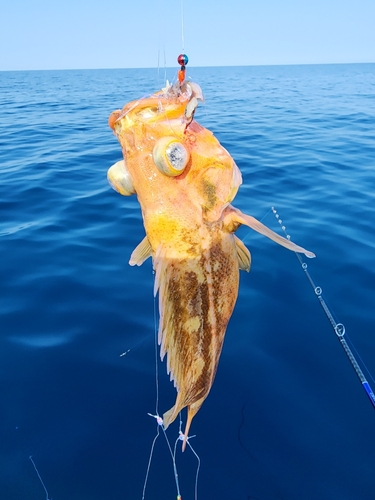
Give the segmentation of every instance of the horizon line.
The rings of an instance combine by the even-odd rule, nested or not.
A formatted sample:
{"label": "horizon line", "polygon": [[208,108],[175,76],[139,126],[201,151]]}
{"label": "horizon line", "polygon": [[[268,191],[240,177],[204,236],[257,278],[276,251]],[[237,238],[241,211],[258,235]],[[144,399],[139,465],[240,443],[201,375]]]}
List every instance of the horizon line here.
{"label": "horizon line", "polygon": [[[199,68],[222,68],[233,67],[231,68],[240,67],[263,67],[286,66],[305,66],[338,65],[368,64],[375,64],[375,61],[366,61],[362,62],[333,62],[311,63],[277,63],[271,64],[267,63],[255,64],[229,65],[200,65],[190,66],[188,67],[194,69]],[[167,69],[175,69],[178,67],[172,66],[162,67],[154,66],[148,66],[146,67],[114,67],[80,68],[71,68],[27,69],[0,69],[0,72],[35,71],[80,71],[115,70],[137,70],[152,69],[156,70]]]}

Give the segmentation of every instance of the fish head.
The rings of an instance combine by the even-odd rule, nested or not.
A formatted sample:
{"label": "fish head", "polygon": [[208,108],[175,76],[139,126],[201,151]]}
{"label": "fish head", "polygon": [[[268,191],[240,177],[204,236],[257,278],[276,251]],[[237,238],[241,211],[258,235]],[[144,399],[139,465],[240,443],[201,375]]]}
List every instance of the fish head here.
{"label": "fish head", "polygon": [[[122,146],[124,158],[124,166],[138,185],[145,172],[148,180],[156,175],[158,169],[164,176],[176,177],[183,173],[187,165],[190,156],[190,152],[184,137],[186,129],[191,122],[199,100],[203,100],[203,95],[199,86],[192,82],[187,82],[182,85],[171,85],[167,84],[166,88],[148,97],[133,101],[125,105],[123,109],[112,112],[109,118],[109,124],[118,138]],[[115,189],[113,174],[119,167],[112,170],[108,177],[110,182]],[[162,183],[164,178],[158,175],[158,180]]]}
{"label": "fish head", "polygon": [[240,171],[230,155],[209,130],[198,124],[193,117],[199,101],[203,101],[203,95],[199,86],[193,82],[187,81],[181,85],[179,82],[149,96],[126,104],[123,109],[114,111],[109,118],[109,124],[121,144],[124,159],[112,166],[108,172],[108,180],[114,189],[124,195],[136,194],[141,205],[146,231],[152,243],[152,224],[162,224],[164,233],[167,228],[175,228],[177,224],[196,228],[202,219],[210,222],[218,220],[226,206],[232,201],[242,181]]}

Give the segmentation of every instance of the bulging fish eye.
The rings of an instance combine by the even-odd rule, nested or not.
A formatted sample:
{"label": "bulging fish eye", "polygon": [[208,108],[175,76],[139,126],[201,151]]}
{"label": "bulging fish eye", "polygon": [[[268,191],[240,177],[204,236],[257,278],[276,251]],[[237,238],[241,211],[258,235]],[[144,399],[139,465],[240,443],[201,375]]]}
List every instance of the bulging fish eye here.
{"label": "bulging fish eye", "polygon": [[129,172],[126,167],[126,164],[124,160],[120,160],[110,167],[107,173],[107,178],[109,183],[114,190],[125,196],[129,196],[135,193],[135,192],[131,176]]}
{"label": "bulging fish eye", "polygon": [[173,137],[162,137],[156,144],[153,150],[153,160],[160,172],[168,176],[174,177],[180,175],[184,170],[189,160],[190,154],[183,144]]}

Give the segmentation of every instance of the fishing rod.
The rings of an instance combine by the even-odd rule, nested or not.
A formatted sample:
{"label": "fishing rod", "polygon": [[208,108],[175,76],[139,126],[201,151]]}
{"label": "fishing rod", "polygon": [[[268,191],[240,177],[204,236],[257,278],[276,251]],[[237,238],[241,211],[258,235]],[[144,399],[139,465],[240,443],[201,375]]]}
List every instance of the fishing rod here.
{"label": "fishing rod", "polygon": [[[320,286],[316,286],[312,278],[307,269],[307,264],[302,259],[301,255],[295,252],[295,253],[308,280],[313,289],[315,294],[329,321],[338,339],[353,367],[364,389],[374,408],[375,408],[375,395],[371,387],[357,361],[345,338],[345,326],[341,323],[336,322],[325,301],[322,295],[322,289]],[[271,209],[287,239],[290,239],[290,236],[287,232],[282,220],[274,207],[271,208]],[[366,366],[365,368],[371,376],[371,375]]]}

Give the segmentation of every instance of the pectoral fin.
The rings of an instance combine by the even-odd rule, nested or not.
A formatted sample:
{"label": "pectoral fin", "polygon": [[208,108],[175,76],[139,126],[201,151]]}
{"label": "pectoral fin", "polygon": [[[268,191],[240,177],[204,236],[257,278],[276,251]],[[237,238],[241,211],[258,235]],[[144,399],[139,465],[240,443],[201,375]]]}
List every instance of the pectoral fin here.
{"label": "pectoral fin", "polygon": [[240,239],[236,236],[234,236],[235,240],[236,247],[239,267],[239,269],[249,272],[250,271],[251,261],[251,255],[248,249]]}
{"label": "pectoral fin", "polygon": [[241,211],[229,205],[224,216],[224,225],[231,231],[236,230],[241,224],[245,225],[258,232],[266,236],[277,243],[294,252],[304,253],[307,257],[311,258],[315,257],[315,254],[297,245],[291,241],[279,235],[265,226],[259,221],[253,217],[242,213]]}
{"label": "pectoral fin", "polygon": [[144,262],[146,260],[151,256],[152,256],[152,249],[149,241],[147,235],[134,250],[131,255],[129,263],[129,265],[134,266],[134,265],[141,266]]}

